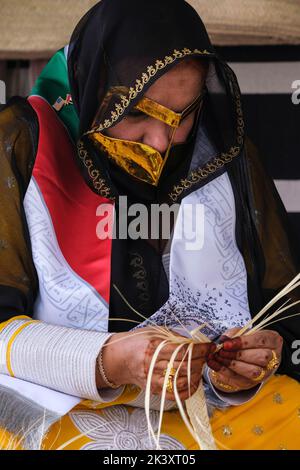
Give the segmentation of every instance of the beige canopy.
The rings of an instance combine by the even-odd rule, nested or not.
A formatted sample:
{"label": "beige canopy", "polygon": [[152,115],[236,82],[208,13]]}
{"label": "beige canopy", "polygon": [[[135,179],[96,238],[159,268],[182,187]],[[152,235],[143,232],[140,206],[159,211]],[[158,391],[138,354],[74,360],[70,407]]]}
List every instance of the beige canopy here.
{"label": "beige canopy", "polygon": [[[240,45],[281,44],[300,44],[300,0],[188,0],[199,13],[206,25],[212,41],[216,45]],[[29,59],[48,58],[55,51],[69,42],[70,35],[75,25],[87,10],[98,1],[95,0],[0,0],[0,59]]]}

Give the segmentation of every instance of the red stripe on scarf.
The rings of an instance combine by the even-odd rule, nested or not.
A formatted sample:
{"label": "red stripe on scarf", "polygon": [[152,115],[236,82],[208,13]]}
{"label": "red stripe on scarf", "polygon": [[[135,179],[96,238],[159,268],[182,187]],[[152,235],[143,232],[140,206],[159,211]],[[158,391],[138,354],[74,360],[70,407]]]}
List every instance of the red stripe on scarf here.
{"label": "red stripe on scarf", "polygon": [[96,228],[101,218],[95,214],[99,204],[112,204],[112,202],[94,193],[86,184],[75,162],[75,151],[74,146],[66,130],[49,104],[42,98],[33,95],[27,99],[37,114],[39,122],[39,139],[37,156],[33,170],[33,175],[39,187],[50,214],[59,246],[68,264],[79,276],[96,289],[99,294],[109,303],[111,268],[111,253],[112,239],[100,240],[96,234]]}

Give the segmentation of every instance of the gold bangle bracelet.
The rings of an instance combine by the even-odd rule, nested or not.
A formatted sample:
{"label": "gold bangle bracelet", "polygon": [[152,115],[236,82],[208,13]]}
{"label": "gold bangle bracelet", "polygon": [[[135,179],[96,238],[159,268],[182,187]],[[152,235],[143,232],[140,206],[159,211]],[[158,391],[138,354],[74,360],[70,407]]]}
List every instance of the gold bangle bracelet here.
{"label": "gold bangle bracelet", "polygon": [[99,355],[97,360],[98,368],[98,369],[103,380],[106,385],[110,388],[115,389],[119,388],[119,386],[109,381],[106,375],[103,365],[103,358],[102,356],[103,348],[102,348]]}

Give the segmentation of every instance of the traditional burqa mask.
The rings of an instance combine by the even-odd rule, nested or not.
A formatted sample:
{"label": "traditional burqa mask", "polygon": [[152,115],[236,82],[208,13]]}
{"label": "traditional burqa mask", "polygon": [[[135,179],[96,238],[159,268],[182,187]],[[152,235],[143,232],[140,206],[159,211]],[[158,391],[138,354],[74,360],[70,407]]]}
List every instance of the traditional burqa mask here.
{"label": "traditional burqa mask", "polygon": [[147,97],[143,97],[134,107],[131,116],[134,112],[145,114],[166,124],[169,128],[169,142],[167,150],[163,155],[157,150],[150,146],[143,143],[109,137],[99,131],[95,131],[88,134],[100,149],[105,151],[112,160],[121,168],[130,175],[139,180],[143,181],[152,185],[157,186],[163,170],[168,159],[172,157],[172,145],[175,137],[176,131],[184,120],[193,112],[197,112],[197,121],[205,92],[205,89],[187,108],[180,113],[175,112]]}

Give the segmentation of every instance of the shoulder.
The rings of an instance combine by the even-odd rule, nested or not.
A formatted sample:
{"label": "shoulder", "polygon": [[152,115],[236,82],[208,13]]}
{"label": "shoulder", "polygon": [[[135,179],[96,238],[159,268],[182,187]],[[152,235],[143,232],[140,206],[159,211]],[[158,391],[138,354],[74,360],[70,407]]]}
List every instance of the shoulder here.
{"label": "shoulder", "polygon": [[1,138],[12,139],[17,139],[20,133],[25,134],[29,134],[34,131],[38,123],[36,114],[26,98],[18,97],[12,97],[6,105],[0,105],[0,134]]}
{"label": "shoulder", "polygon": [[17,169],[25,184],[30,179],[32,166],[37,150],[39,129],[37,115],[26,98],[14,97],[7,104],[0,107],[0,158],[6,160],[7,164],[10,164],[15,172]]}

